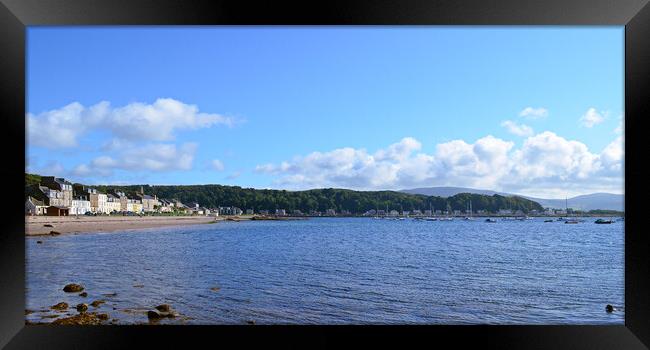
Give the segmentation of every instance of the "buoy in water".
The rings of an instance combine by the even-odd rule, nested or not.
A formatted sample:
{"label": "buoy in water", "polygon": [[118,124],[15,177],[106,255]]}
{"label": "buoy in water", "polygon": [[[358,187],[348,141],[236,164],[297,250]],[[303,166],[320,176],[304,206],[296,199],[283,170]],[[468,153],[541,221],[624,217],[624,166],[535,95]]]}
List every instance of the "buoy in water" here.
{"label": "buoy in water", "polygon": [[608,304],[606,306],[606,312],[608,313],[612,313],[614,311],[614,307],[612,305]]}

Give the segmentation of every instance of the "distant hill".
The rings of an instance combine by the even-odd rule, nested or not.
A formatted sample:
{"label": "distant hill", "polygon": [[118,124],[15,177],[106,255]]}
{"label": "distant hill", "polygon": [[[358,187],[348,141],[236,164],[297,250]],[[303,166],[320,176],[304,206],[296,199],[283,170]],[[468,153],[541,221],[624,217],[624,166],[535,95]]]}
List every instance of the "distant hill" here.
{"label": "distant hill", "polygon": [[[566,204],[565,199],[546,199],[494,191],[460,187],[429,187],[427,188],[419,188],[403,190],[401,192],[431,196],[448,197],[461,193],[469,193],[487,195],[492,195],[497,194],[505,196],[518,196],[532,200],[538,203],[544,207],[559,208],[564,208]],[[594,193],[592,194],[584,195],[568,198],[568,206],[575,209],[586,210],[584,211],[600,209],[624,211],[624,195],[607,193]]]}
{"label": "distant hill", "polygon": [[[592,210],[599,209],[624,211],[624,195],[607,193],[594,193],[592,194],[584,195],[573,197],[568,199],[568,206],[572,208],[584,210]],[[559,199],[541,199],[529,197],[525,197],[540,203],[543,207],[565,208],[565,200]]]}

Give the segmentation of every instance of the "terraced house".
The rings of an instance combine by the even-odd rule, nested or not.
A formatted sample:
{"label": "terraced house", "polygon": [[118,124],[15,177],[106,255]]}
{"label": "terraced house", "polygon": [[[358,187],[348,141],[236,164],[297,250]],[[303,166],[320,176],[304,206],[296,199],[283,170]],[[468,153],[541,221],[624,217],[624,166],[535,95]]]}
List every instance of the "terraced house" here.
{"label": "terraced house", "polygon": [[141,187],[141,191],[135,196],[141,201],[142,205],[142,211],[147,212],[154,212],[156,209],[160,204],[156,196],[145,195]]}
{"label": "terraced house", "polygon": [[74,192],[75,196],[85,197],[89,200],[90,204],[90,211],[93,213],[101,213],[108,214],[111,212],[107,206],[107,195],[103,193],[100,193],[97,189],[88,187],[81,185],[74,185]]}

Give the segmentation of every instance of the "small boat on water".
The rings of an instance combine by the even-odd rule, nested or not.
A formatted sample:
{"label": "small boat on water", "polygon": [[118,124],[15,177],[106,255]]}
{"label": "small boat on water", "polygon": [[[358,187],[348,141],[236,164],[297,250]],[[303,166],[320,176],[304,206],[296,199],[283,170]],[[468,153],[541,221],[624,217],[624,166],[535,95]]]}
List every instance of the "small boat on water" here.
{"label": "small boat on water", "polygon": [[485,222],[490,223],[496,223],[497,221],[496,219],[488,218],[485,220]]}
{"label": "small boat on water", "polygon": [[612,224],[613,222],[612,220],[598,219],[595,222],[595,224]]}
{"label": "small boat on water", "polygon": [[544,220],[545,223],[552,222],[554,222],[554,220],[550,219],[546,219],[548,220]]}
{"label": "small boat on water", "polygon": [[470,214],[463,219],[467,221],[472,221],[475,219],[472,217],[472,213],[473,213],[471,200],[470,199],[469,204],[467,210],[467,212]]}
{"label": "small boat on water", "polygon": [[438,219],[434,217],[427,217],[423,219],[426,221],[437,221]]}
{"label": "small boat on water", "polygon": [[568,224],[576,224],[580,223],[580,221],[576,219],[568,219],[563,223]]}

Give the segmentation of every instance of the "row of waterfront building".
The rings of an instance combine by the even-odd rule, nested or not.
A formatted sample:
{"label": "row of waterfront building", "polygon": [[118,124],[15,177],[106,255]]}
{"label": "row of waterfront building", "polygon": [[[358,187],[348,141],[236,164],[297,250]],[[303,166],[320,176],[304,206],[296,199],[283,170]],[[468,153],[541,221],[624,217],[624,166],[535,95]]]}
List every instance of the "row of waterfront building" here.
{"label": "row of waterfront building", "polygon": [[[177,199],[163,199],[145,194],[142,187],[138,193],[130,194],[119,191],[111,191],[103,193],[94,188],[82,185],[74,185],[65,179],[51,176],[43,176],[39,184],[26,186],[26,192],[25,211],[26,215],[38,215],[61,216],[93,214],[105,214],[128,213],[142,214],[153,213],[172,213],[190,215],[209,215],[213,216],[226,215],[242,215],[245,211],[235,206],[221,206],[213,208],[204,207],[195,202],[183,203]],[[250,215],[254,214],[283,216],[294,215],[307,215],[297,210],[289,212],[284,209],[266,210],[260,210],[246,209],[245,214]],[[337,214],[334,209],[329,209],[323,213],[314,211],[308,214],[319,216],[323,215],[332,216]],[[350,215],[346,210],[339,214]]]}
{"label": "row of waterfront building", "polygon": [[63,178],[50,177],[42,177],[40,183],[27,186],[26,191],[25,211],[26,215],[40,215],[59,216],[95,214],[133,213],[137,214],[150,213],[171,213],[218,216],[220,212],[227,215],[242,215],[242,210],[235,207],[221,207],[209,209],[201,206],[195,202],[185,204],[176,199],[160,199],[156,196],[144,194],[142,187],[139,192],[130,195],[120,191],[111,191],[103,193],[94,188],[81,185],[74,185]]}

